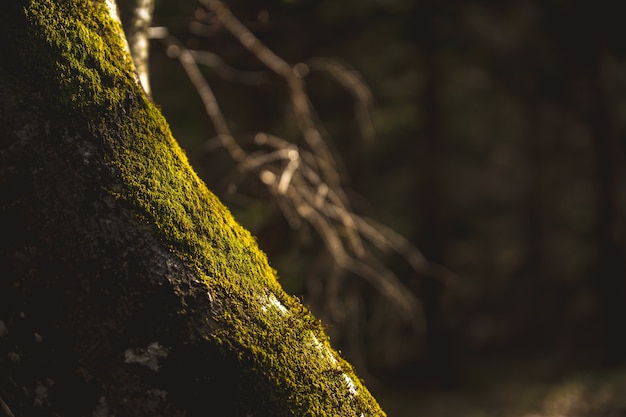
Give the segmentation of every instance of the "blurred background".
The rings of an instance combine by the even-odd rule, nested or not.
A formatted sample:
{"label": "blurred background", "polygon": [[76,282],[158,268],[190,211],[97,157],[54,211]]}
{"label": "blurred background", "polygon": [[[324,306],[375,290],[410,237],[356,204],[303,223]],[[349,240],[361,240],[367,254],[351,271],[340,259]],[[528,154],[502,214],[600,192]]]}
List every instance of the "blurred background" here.
{"label": "blurred background", "polygon": [[[152,40],[150,66],[153,95],[197,171],[245,227],[253,231],[287,291],[303,300],[325,324],[335,346],[348,358],[391,416],[611,416],[626,415],[626,370],[622,368],[626,343],[625,231],[626,29],[618,2],[570,0],[228,0],[228,8],[261,42],[289,64],[309,63],[302,75],[315,118],[333,154],[339,182],[354,213],[373,219],[403,235],[428,261],[428,269],[413,268],[401,252],[370,251],[397,280],[400,289],[418,300],[413,318],[399,312],[394,299],[354,271],[338,268],[327,243],[311,224],[290,220],[281,204],[258,177],[242,171],[223,148],[207,145],[217,133],[192,83],[163,40]],[[196,0],[157,0],[153,25],[166,27],[183,47],[209,53],[213,63],[200,69],[215,95],[230,130],[243,149],[257,152],[256,133],[268,132],[305,147],[296,125],[285,80],[271,71]],[[345,83],[330,71],[315,70],[314,62],[341,69]]]}

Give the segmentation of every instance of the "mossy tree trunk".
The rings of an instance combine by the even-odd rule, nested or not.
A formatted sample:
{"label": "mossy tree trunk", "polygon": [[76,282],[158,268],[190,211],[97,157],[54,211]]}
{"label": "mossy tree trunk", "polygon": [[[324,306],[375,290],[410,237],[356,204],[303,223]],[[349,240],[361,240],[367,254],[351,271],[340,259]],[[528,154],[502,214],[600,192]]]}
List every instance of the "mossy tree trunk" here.
{"label": "mossy tree trunk", "polygon": [[0,88],[0,219],[2,234],[0,253],[0,414],[19,416],[381,416],[385,415],[345,361],[333,351],[320,325],[298,301],[283,292],[272,269],[254,241],[193,172],[156,107],[149,101],[136,81],[118,23],[111,18],[105,0],[13,0],[4,5],[0,20],[1,43]]}

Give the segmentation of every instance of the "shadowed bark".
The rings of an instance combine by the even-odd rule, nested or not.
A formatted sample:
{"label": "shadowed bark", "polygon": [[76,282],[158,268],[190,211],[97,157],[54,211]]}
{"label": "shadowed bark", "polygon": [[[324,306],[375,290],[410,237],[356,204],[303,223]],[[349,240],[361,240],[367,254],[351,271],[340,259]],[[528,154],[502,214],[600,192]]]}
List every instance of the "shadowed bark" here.
{"label": "shadowed bark", "polygon": [[285,294],[255,241],[195,175],[161,115],[136,82],[118,22],[112,19],[104,1],[11,1],[1,14],[0,117],[0,358],[0,409],[5,415],[26,416],[385,416],[346,362],[333,351],[318,321],[295,299]]}

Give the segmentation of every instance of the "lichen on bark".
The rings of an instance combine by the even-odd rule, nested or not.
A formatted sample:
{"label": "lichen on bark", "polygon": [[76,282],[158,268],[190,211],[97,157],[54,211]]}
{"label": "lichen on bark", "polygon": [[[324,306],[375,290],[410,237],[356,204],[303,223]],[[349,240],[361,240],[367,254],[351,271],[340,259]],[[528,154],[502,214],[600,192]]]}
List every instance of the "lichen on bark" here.
{"label": "lichen on bark", "polygon": [[[0,359],[0,391],[7,403],[26,414],[36,410],[39,415],[93,415],[96,411],[112,415],[381,416],[385,415],[351,368],[333,349],[319,322],[299,302],[281,289],[274,271],[252,237],[194,173],[161,114],[137,84],[119,23],[110,17],[105,1],[77,0],[68,1],[34,0],[12,2],[1,18],[4,63],[0,66],[1,156],[4,168],[0,173],[2,225],[20,238],[2,243],[0,260],[5,272],[0,283],[0,319],[7,329],[7,342],[1,345],[21,358],[16,364]],[[146,359],[154,368],[129,359],[153,352],[157,345],[159,355]],[[46,398],[34,404],[39,385],[46,387]],[[81,394],[72,407],[64,403],[71,392]],[[24,334],[40,334],[36,347]]]}

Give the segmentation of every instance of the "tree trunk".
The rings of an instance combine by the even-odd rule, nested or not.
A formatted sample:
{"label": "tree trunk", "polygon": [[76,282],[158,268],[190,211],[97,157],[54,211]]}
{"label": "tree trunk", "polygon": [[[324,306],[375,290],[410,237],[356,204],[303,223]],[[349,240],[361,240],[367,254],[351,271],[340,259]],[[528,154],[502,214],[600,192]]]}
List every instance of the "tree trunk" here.
{"label": "tree trunk", "polygon": [[348,364],[332,349],[320,325],[298,301],[283,292],[273,271],[251,235],[235,222],[228,211],[195,175],[157,108],[146,97],[136,81],[118,22],[112,19],[105,1],[15,0],[4,5],[0,20],[1,43],[0,88],[0,363],[0,414],[19,416],[385,416]]}

